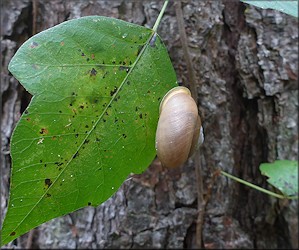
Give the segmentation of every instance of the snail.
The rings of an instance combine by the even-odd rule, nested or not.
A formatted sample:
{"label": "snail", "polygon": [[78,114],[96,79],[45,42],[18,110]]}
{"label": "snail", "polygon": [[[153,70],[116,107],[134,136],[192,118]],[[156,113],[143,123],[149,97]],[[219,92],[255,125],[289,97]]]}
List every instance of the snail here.
{"label": "snail", "polygon": [[157,155],[163,166],[170,168],[174,168],[182,165],[195,151],[203,141],[203,130],[201,124],[201,120],[199,116],[197,104],[191,96],[191,93],[187,87],[179,86],[168,91],[161,101],[159,111],[160,115],[157,127],[156,136],[156,144],[155,144]]}

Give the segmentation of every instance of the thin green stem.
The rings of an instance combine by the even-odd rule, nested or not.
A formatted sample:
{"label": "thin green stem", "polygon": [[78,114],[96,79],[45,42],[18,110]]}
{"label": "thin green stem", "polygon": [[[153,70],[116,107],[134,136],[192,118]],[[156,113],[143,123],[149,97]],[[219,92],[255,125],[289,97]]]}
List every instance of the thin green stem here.
{"label": "thin green stem", "polygon": [[169,1],[170,0],[165,0],[164,4],[155,23],[153,27],[153,30],[156,34],[159,25],[161,21],[161,20],[166,8]]}
{"label": "thin green stem", "polygon": [[223,171],[220,171],[223,175],[241,183],[248,186],[272,196],[282,199],[298,199],[298,196],[284,196],[273,192],[260,187],[244,180],[229,174]]}

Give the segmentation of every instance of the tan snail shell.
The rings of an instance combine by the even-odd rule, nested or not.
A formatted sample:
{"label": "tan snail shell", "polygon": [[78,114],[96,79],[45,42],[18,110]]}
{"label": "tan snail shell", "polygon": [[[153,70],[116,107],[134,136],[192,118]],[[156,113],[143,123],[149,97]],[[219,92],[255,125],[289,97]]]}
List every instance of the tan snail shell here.
{"label": "tan snail shell", "polygon": [[181,165],[193,154],[195,150],[203,140],[203,136],[201,124],[201,120],[198,114],[198,108],[188,88],[182,86],[178,86],[170,90],[163,98],[160,105],[160,114],[156,134],[156,147],[157,155],[163,166],[171,168],[177,167]]}

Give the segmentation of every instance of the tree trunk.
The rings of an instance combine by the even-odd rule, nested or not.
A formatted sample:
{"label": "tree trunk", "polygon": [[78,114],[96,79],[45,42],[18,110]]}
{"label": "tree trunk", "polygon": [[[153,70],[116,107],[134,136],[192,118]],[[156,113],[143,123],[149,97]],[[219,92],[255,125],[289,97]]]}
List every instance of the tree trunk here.
{"label": "tree trunk", "polygon": [[[159,28],[158,32],[166,45],[179,81],[183,85],[191,87],[183,45],[187,45],[195,77],[198,99],[205,135],[205,140],[196,159],[192,158],[181,168],[173,170],[163,169],[157,158],[143,174],[130,177],[111,198],[96,208],[88,207],[45,223],[7,245],[8,248],[123,248],[196,248],[196,230],[202,228],[201,237],[202,248],[220,249],[241,248],[271,249],[278,248],[298,248],[298,202],[276,199],[218,174],[220,169],[260,186],[272,189],[258,169],[262,162],[272,162],[277,159],[297,160],[298,154],[298,20],[281,12],[256,8],[237,1],[212,1],[184,0],[181,4],[183,19],[176,17],[175,1],[170,1]],[[12,132],[21,114],[27,106],[31,97],[8,71],[7,66],[11,58],[22,43],[34,34],[67,20],[89,15],[100,15],[113,17],[152,28],[162,6],[162,1],[139,1],[117,0],[111,1],[15,0],[3,0],[1,8],[1,91],[2,103],[1,126],[1,218],[5,215],[9,193],[10,167],[9,143]],[[202,221],[198,221],[198,178],[195,174],[196,162],[200,163],[203,182],[204,212]],[[178,31],[178,22],[183,22],[188,40],[182,41]],[[196,223],[202,223],[201,228]]]}

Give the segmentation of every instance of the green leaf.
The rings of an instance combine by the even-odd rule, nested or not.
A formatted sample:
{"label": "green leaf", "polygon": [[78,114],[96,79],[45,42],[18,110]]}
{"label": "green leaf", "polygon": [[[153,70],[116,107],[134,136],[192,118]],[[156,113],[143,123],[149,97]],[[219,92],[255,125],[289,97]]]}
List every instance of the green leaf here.
{"label": "green leaf", "polygon": [[281,191],[284,195],[288,196],[295,195],[293,196],[298,195],[298,162],[294,161],[286,160],[278,160],[273,163],[264,163],[260,165],[260,170],[262,174],[269,177],[267,180],[269,183]]}
{"label": "green leaf", "polygon": [[61,216],[89,205],[96,206],[108,199],[119,187],[130,173],[142,173],[155,157],[155,132],[158,120],[160,100],[169,89],[177,85],[176,76],[166,49],[158,35],[150,29],[112,18],[96,16],[90,16],[65,22],[38,34],[26,41],[17,52],[9,64],[9,69],[28,91],[34,95],[28,107],[22,116],[13,134],[11,142],[12,171],[9,206],[2,230],[2,246],[33,228],[53,218]]}
{"label": "green leaf", "polygon": [[279,1],[275,0],[263,1],[242,0],[241,0],[242,2],[253,5],[260,8],[267,9],[272,9],[280,11],[293,16],[296,17],[298,17],[298,1]]}

